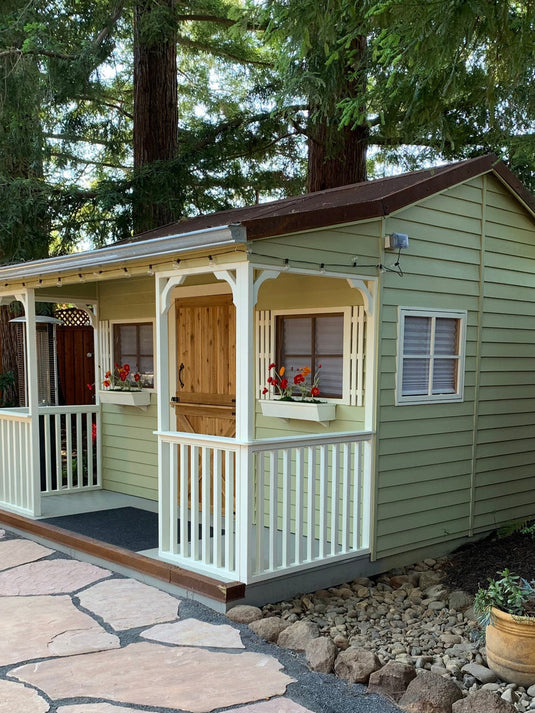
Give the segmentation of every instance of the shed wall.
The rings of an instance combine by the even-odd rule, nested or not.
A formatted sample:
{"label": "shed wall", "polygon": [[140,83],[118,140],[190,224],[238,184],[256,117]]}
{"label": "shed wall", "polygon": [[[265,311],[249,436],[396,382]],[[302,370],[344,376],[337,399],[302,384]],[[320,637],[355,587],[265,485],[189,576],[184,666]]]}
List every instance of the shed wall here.
{"label": "shed wall", "polygon": [[[403,278],[387,272],[383,277],[380,327],[377,450],[376,556],[384,557],[456,539],[516,519],[535,514],[534,466],[535,358],[533,283],[535,271],[535,230],[532,218],[495,178],[488,176],[474,179],[415,205],[386,220],[385,232],[404,232],[410,236],[410,248],[402,255]],[[467,327],[464,400],[458,403],[395,406],[398,306],[467,310]]]}
{"label": "shed wall", "polygon": [[[151,404],[145,412],[135,407],[102,404],[102,461],[103,487],[108,490],[154,500],[158,500],[158,482],[157,439],[153,432],[157,430],[157,396],[154,392],[151,396]],[[154,277],[143,278],[124,278],[119,280],[104,282],[99,285],[100,301],[100,317],[104,320],[140,320],[155,319],[155,296]]]}

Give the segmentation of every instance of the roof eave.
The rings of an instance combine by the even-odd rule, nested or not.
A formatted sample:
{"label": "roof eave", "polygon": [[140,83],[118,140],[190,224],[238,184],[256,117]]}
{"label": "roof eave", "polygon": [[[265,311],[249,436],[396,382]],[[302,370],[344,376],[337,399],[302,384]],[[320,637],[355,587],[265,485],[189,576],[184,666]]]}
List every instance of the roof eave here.
{"label": "roof eave", "polygon": [[154,259],[179,255],[197,250],[236,245],[245,243],[245,231],[238,225],[231,225],[167,236],[160,238],[107,247],[90,251],[0,267],[0,282],[64,274],[96,268],[100,269],[116,265],[123,265],[144,259]]}

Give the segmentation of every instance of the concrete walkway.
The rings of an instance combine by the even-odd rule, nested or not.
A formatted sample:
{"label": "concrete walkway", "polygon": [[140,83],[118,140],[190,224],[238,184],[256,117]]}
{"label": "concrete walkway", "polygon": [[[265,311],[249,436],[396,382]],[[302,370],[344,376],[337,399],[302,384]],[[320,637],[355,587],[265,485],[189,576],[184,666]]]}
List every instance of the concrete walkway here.
{"label": "concrete walkway", "polygon": [[198,603],[173,596],[154,587],[66,555],[0,529],[0,713],[133,713],[141,711],[156,713],[205,713],[222,710],[237,713],[393,713],[400,709],[376,695],[367,695],[365,687],[345,684],[332,676],[310,673],[300,656],[260,641],[246,626],[230,624],[227,619]]}

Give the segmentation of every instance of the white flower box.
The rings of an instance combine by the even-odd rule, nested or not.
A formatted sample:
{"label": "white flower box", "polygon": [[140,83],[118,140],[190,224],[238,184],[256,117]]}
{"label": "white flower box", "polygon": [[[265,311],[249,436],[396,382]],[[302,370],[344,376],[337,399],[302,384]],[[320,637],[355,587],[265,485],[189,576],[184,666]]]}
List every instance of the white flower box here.
{"label": "white flower box", "polygon": [[264,416],[275,417],[287,419],[305,420],[318,422],[326,424],[336,418],[336,404],[328,403],[323,403],[271,400],[261,400],[260,403],[262,412]]}
{"label": "white flower box", "polygon": [[100,403],[109,403],[124,406],[133,406],[146,409],[150,404],[150,399],[151,393],[147,390],[134,390],[130,391],[126,390],[99,390]]}

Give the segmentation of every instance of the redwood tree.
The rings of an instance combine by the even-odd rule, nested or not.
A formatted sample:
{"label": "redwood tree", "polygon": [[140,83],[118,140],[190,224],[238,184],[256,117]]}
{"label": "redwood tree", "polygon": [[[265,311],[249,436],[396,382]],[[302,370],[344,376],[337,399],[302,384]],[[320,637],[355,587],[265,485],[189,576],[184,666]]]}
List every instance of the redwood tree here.
{"label": "redwood tree", "polygon": [[171,222],[175,216],[169,204],[162,200],[162,194],[159,190],[158,171],[162,162],[171,161],[177,157],[178,135],[177,69],[177,33],[175,9],[175,0],[162,0],[157,4],[152,0],[138,0],[134,13],[134,72],[133,76],[134,92],[133,147],[135,179],[134,184],[133,220],[135,233]]}

